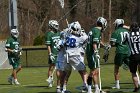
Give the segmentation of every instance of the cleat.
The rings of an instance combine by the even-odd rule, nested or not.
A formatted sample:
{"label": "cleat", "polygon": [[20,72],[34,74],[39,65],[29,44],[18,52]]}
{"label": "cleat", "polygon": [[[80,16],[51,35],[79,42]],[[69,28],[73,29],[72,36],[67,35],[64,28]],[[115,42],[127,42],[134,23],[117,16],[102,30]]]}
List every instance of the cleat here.
{"label": "cleat", "polygon": [[134,92],[138,92],[139,90],[139,88],[136,88],[132,91]]}
{"label": "cleat", "polygon": [[100,89],[96,89],[94,93],[100,93]]}
{"label": "cleat", "polygon": [[116,85],[111,88],[113,89],[120,89],[120,85]]}
{"label": "cleat", "polygon": [[21,84],[17,81],[14,81],[15,86],[16,85],[20,85]]}
{"label": "cleat", "polygon": [[83,93],[88,91],[88,90],[86,86],[82,86],[82,91],[81,92]]}
{"label": "cleat", "polygon": [[49,87],[51,88],[52,86],[51,82],[48,86]]}
{"label": "cleat", "polygon": [[9,78],[8,76],[8,81],[12,86],[14,84],[13,79],[13,77],[11,76]]}
{"label": "cleat", "polygon": [[61,89],[59,88],[57,88],[56,91],[56,93],[61,93]]}

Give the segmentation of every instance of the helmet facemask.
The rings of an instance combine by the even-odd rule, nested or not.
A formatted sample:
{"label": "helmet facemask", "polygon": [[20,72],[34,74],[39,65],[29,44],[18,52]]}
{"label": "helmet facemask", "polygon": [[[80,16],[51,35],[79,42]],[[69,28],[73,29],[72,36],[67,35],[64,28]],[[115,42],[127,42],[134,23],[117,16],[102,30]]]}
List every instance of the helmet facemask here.
{"label": "helmet facemask", "polygon": [[102,17],[98,17],[97,22],[97,23],[101,24],[102,30],[100,31],[105,31],[105,30],[107,27],[107,20],[106,19]]}
{"label": "helmet facemask", "polygon": [[11,30],[11,34],[14,38],[18,38],[19,37],[19,33],[17,29],[13,29]]}
{"label": "helmet facemask", "polygon": [[57,21],[55,20],[50,20],[49,23],[49,27],[55,31],[58,31],[59,27],[59,25]]}
{"label": "helmet facemask", "polygon": [[71,23],[69,26],[70,33],[72,31],[81,32],[81,26],[79,22],[78,21]]}

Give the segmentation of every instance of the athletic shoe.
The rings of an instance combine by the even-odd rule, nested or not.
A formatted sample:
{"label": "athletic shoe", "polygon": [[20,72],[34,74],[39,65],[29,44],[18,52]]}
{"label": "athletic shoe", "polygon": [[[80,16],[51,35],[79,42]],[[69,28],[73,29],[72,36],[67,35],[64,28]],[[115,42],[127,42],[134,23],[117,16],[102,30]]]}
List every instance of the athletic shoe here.
{"label": "athletic shoe", "polygon": [[50,83],[49,82],[48,87],[52,87],[52,83]]}
{"label": "athletic shoe", "polygon": [[139,90],[139,88],[136,88],[132,91],[134,92],[138,92]]}
{"label": "athletic shoe", "polygon": [[16,85],[20,85],[21,84],[17,81],[14,81],[15,86]]}
{"label": "athletic shoe", "polygon": [[61,93],[61,89],[59,88],[57,88],[56,91],[56,93]]}
{"label": "athletic shoe", "polygon": [[96,89],[94,93],[100,93],[100,89]]}
{"label": "athletic shoe", "polygon": [[82,92],[87,92],[88,90],[89,89],[85,86],[82,86],[82,91],[80,92],[84,93]]}
{"label": "athletic shoe", "polygon": [[87,93],[94,93],[92,91],[88,91]]}
{"label": "athletic shoe", "polygon": [[120,89],[120,85],[116,85],[111,88],[113,89]]}
{"label": "athletic shoe", "polygon": [[65,91],[62,90],[61,93],[71,93],[71,92],[67,90]]}
{"label": "athletic shoe", "polygon": [[14,84],[13,79],[13,77],[11,76],[8,77],[8,81],[12,86]]}

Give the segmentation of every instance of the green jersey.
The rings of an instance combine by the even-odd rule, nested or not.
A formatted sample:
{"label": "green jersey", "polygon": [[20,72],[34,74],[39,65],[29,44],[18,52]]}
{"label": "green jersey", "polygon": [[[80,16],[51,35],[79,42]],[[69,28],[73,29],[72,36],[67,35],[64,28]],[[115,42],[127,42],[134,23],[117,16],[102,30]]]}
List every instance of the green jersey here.
{"label": "green jersey", "polygon": [[51,47],[51,52],[56,56],[58,52],[58,50],[56,48],[56,44],[57,46],[59,39],[60,41],[60,32],[56,32],[56,33],[52,31],[48,31],[50,32],[46,32],[45,37],[45,41],[46,45]]}
{"label": "green jersey", "polygon": [[88,35],[88,41],[86,50],[86,54],[92,55],[94,53],[93,48],[93,43],[97,43],[97,47],[99,48],[101,37],[101,30],[95,27],[93,28],[92,28]]}
{"label": "green jersey", "polygon": [[[9,37],[6,42],[6,43],[5,47],[10,49],[12,50],[16,49],[14,50],[19,50],[20,46],[19,40],[18,39],[13,37]],[[13,53],[8,52],[8,56],[11,57],[15,57],[15,54]]]}
{"label": "green jersey", "polygon": [[130,53],[129,49],[128,44],[123,42],[124,40],[125,35],[128,33],[128,30],[125,29],[121,27],[120,27],[117,29],[112,33],[110,41],[115,43],[116,49],[116,53],[129,54]]}

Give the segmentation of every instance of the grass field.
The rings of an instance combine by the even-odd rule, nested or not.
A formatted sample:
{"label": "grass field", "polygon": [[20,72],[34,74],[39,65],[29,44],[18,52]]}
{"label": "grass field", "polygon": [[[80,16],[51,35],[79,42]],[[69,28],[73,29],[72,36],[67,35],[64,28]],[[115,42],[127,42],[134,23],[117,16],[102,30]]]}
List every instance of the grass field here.
{"label": "grass field", "polygon": [[[0,93],[56,93],[56,82],[55,82],[53,87],[52,88],[48,88],[47,82],[45,81],[47,77],[47,69],[48,71],[47,62],[47,51],[29,51],[28,54],[28,66],[47,66],[45,67],[33,67],[23,68],[21,72],[20,72],[18,76],[19,78],[19,82],[22,84],[18,86],[14,85],[9,85],[9,82],[8,84],[7,79],[9,75],[11,72],[11,70],[0,70]],[[132,93],[133,87],[133,85],[131,77],[130,72],[122,69],[121,67],[120,70],[120,78],[121,76],[120,83],[121,89],[119,90],[115,89],[111,89],[111,88],[114,84],[113,67],[114,52],[114,48],[110,50],[109,63],[105,63],[104,64],[103,59],[101,59],[102,66],[101,64],[101,70],[102,86],[103,90],[107,92],[108,93]],[[77,71],[73,71],[68,84],[67,89],[71,91],[71,93],[80,93],[80,86],[82,85],[82,81]],[[23,63],[21,64],[25,66],[26,66],[25,56],[25,52],[23,52],[22,59],[21,57]],[[102,58],[103,52],[102,48],[100,53],[101,57]],[[89,69],[87,67],[87,69],[89,73]],[[86,64],[86,59],[85,62]],[[56,76],[55,79],[56,81]]]}
{"label": "grass field", "polygon": [[[21,85],[17,86],[18,85],[9,85],[8,81],[7,83],[7,78],[11,71],[12,70],[0,70],[0,76],[1,74],[0,83],[0,93],[57,93],[55,92],[56,86],[56,82],[54,83],[54,87],[52,88],[48,88],[47,83],[45,80],[47,76],[47,67],[37,67],[35,68],[23,68],[21,72],[18,76],[20,81]],[[105,65],[101,65],[101,71],[102,83],[102,87],[104,91],[107,91],[107,93],[132,93],[133,87],[133,86],[130,73],[128,72],[130,71],[123,70],[121,67],[120,72],[121,72],[120,75],[121,79],[120,80],[121,89],[119,90],[115,89],[111,89],[111,85],[112,87],[114,84],[113,69],[113,65],[111,64],[103,64]],[[82,84],[82,81],[79,74],[78,75],[77,71],[73,71],[71,76],[69,80],[68,86],[67,88],[73,93],[80,93],[79,86],[83,85]],[[56,81],[56,78],[55,79]]]}

